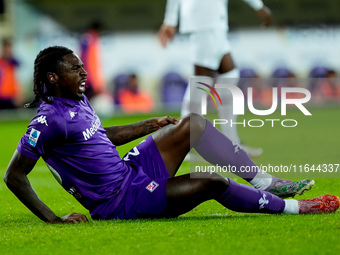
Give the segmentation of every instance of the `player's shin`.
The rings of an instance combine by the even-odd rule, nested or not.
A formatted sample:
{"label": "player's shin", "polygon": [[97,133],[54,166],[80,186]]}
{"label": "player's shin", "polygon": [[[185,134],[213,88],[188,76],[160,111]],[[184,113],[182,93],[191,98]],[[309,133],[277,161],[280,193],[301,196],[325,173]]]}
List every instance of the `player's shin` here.
{"label": "player's shin", "polygon": [[229,179],[229,186],[226,190],[217,200],[220,203],[227,208],[231,210],[239,212],[258,213],[268,213],[275,214],[282,213],[285,208],[285,201],[282,199],[268,192],[260,190],[255,189],[249,186],[243,184],[239,184]]}
{"label": "player's shin", "polygon": [[[237,171],[233,173],[244,179],[250,183],[258,173],[261,173],[261,180],[264,182],[268,182],[268,186],[270,185],[272,176],[268,174],[261,171],[247,154],[238,143],[233,142],[223,134],[216,128],[213,125],[209,120],[206,120],[206,127],[202,135],[199,139],[194,146],[196,150],[205,160],[214,165],[225,166],[231,166],[236,167]],[[244,171],[244,168],[251,169],[251,171]]]}

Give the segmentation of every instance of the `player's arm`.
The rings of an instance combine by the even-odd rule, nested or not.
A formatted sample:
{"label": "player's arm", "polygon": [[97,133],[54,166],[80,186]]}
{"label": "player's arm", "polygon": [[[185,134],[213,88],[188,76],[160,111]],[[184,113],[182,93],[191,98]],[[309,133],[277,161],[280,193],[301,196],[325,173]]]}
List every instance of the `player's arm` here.
{"label": "player's arm", "polygon": [[149,134],[169,124],[178,124],[178,118],[173,118],[169,116],[153,118],[147,120],[141,121],[133,124],[118,126],[104,127],[107,133],[107,136],[113,144],[117,145],[121,145],[129,142]]}
{"label": "player's arm", "polygon": [[263,26],[267,27],[271,25],[272,22],[271,11],[267,6],[265,6],[261,0],[242,0],[245,2],[249,4],[257,13],[257,14],[262,21]]}
{"label": "player's arm", "polygon": [[176,27],[165,24],[163,24],[159,30],[158,33],[158,37],[160,42],[163,47],[166,47],[168,42],[172,40],[176,32]]}
{"label": "player's arm", "polygon": [[179,1],[180,0],[167,0],[164,19],[163,24],[159,30],[158,33],[158,37],[162,46],[166,47],[167,43],[172,40],[176,32],[176,27],[178,23]]}
{"label": "player's arm", "polygon": [[16,150],[10,162],[5,175],[4,180],[9,189],[13,192],[22,203],[38,217],[42,220],[49,223],[67,223],[86,222],[87,220],[86,216],[80,214],[74,213],[61,217],[56,216],[53,211],[42,202],[32,187],[27,177],[27,176],[32,170],[36,164],[37,160],[22,155]]}
{"label": "player's arm", "polygon": [[264,7],[259,10],[257,10],[257,13],[260,18],[262,21],[262,25],[266,27],[270,26],[272,22],[271,11],[268,7],[264,6],[262,6]]}

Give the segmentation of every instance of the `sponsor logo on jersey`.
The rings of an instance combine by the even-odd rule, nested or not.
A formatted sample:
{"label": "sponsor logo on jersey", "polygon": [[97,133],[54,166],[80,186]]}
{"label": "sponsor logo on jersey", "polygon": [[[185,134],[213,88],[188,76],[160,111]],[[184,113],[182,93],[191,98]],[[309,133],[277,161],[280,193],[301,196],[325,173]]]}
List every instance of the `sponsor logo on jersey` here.
{"label": "sponsor logo on jersey", "polygon": [[45,115],[42,115],[38,117],[35,121],[40,122],[38,123],[45,124],[47,126],[48,126],[47,122],[46,117]]}
{"label": "sponsor logo on jersey", "polygon": [[86,128],[86,130],[82,132],[85,140],[86,141],[92,137],[96,132],[99,128],[101,124],[100,120],[96,115],[95,117],[96,119],[91,122],[91,128]]}
{"label": "sponsor logo on jersey", "polygon": [[153,181],[148,185],[147,184],[146,189],[151,192],[153,192],[159,185],[157,182]]}
{"label": "sponsor logo on jersey", "polygon": [[29,136],[28,141],[28,142],[31,146],[35,147],[38,140],[41,132],[33,128],[32,129]]}

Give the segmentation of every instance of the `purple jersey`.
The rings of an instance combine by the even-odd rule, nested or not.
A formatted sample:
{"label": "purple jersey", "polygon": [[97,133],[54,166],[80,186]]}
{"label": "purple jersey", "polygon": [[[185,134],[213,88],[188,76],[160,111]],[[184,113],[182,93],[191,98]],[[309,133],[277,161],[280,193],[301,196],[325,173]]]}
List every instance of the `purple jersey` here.
{"label": "purple jersey", "polygon": [[79,101],[55,97],[53,103],[50,104],[43,102],[38,111],[37,115],[31,120],[26,133],[22,138],[17,148],[22,155],[35,159],[42,157],[53,174],[63,187],[79,201],[86,208],[94,215],[98,218],[107,218],[117,207],[125,193],[131,180],[136,174],[132,167],[120,158],[115,146],[111,142],[108,138],[100,120],[93,109],[90,105],[85,95],[83,100]]}

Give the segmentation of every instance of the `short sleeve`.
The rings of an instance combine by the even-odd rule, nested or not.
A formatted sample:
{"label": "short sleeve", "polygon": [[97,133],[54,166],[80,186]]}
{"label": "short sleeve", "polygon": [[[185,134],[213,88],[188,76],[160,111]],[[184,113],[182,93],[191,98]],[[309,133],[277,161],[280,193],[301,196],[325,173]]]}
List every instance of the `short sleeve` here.
{"label": "short sleeve", "polygon": [[263,0],[242,0],[245,2],[250,5],[253,9],[257,11],[258,10],[262,9],[264,5],[262,1]]}
{"label": "short sleeve", "polygon": [[31,121],[28,127],[25,136],[24,134],[18,145],[17,150],[23,155],[34,159],[38,159],[45,156],[57,146],[65,141],[67,137],[67,133],[65,120],[61,116],[57,114],[53,111],[42,111],[37,114]]}
{"label": "short sleeve", "polygon": [[180,3],[179,0],[167,0],[165,12],[164,22],[163,23],[167,25],[174,26],[176,26],[178,23],[178,19]]}

